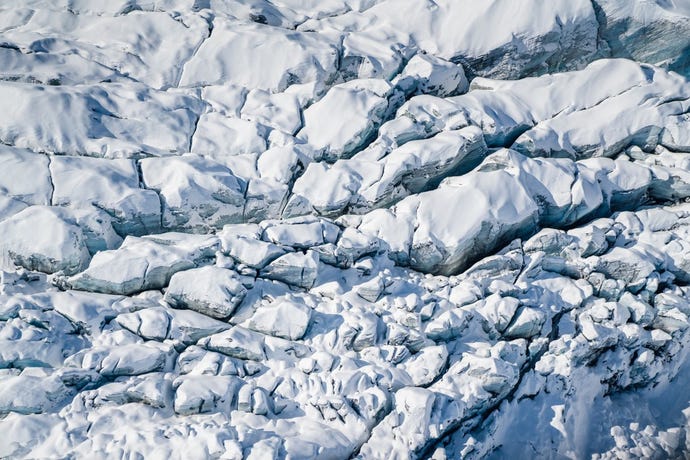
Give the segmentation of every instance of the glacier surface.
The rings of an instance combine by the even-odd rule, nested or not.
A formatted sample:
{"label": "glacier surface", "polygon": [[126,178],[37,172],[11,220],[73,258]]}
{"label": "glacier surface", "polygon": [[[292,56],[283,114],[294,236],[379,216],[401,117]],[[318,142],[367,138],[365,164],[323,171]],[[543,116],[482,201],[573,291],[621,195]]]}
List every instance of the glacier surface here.
{"label": "glacier surface", "polygon": [[15,0],[0,5],[0,428],[0,458],[303,459],[690,458],[690,5],[681,0]]}

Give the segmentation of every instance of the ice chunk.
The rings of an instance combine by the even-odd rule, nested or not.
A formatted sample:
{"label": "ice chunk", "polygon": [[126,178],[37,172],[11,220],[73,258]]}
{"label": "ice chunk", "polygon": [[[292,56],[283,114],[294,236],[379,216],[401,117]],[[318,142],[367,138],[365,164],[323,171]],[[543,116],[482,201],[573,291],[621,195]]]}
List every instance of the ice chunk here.
{"label": "ice chunk", "polygon": [[153,191],[139,188],[139,179],[135,163],[129,159],[113,160],[90,158],[55,156],[50,160],[50,172],[53,185],[52,204],[79,208],[93,204],[113,217],[113,223],[120,234],[146,234],[160,230],[160,202],[157,194]]}
{"label": "ice chunk", "polygon": [[306,332],[309,326],[312,313],[311,308],[301,303],[293,301],[281,301],[276,304],[272,304],[259,307],[248,321],[247,327],[253,330],[278,337],[293,340],[298,340],[302,338]]}
{"label": "ice chunk", "polygon": [[230,317],[236,308],[243,299],[247,291],[234,271],[213,266],[208,266],[176,273],[171,277],[169,286],[165,294],[165,298],[173,307],[190,309],[214,318],[223,319]]}
{"label": "ice chunk", "polygon": [[329,42],[309,34],[253,23],[243,23],[216,17],[213,22],[213,32],[190,61],[185,64],[180,83],[184,86],[192,86],[222,83],[231,83],[251,88],[275,91],[284,91],[289,85],[317,81],[328,81],[333,77],[338,56],[336,47]]}
{"label": "ice chunk", "polygon": [[66,283],[76,289],[125,295],[151,289],[160,289],[166,286],[174,273],[195,267],[196,262],[212,255],[220,243],[216,238],[203,236],[178,238],[176,234],[164,234],[156,237],[127,237],[121,247],[116,250],[99,252],[91,261],[86,270],[66,280]]}
{"label": "ice chunk", "polygon": [[326,159],[333,160],[343,157],[348,157],[353,154],[375,135],[377,129],[388,106],[387,94],[390,88],[386,82],[379,80],[364,80],[350,82],[335,86],[320,100],[304,111],[304,126],[297,135],[316,149],[321,151]]}
{"label": "ice chunk", "polygon": [[21,211],[0,223],[0,234],[4,235],[0,242],[2,265],[14,264],[28,269],[50,273],[61,272],[68,275],[81,271],[89,262],[90,257],[85,238],[81,228],[74,223],[64,220],[57,211],[45,206],[32,206]]}
{"label": "ice chunk", "polygon": [[203,339],[199,342],[199,345],[209,350],[218,352],[232,357],[240,359],[260,361],[265,358],[264,343],[264,338],[261,334],[251,331],[240,326],[235,326],[231,329]]}
{"label": "ice chunk", "polygon": [[284,282],[287,284],[301,287],[307,289],[311,288],[315,281],[318,273],[319,263],[319,258],[316,252],[310,250],[305,253],[288,253],[274,260],[261,270],[260,275],[266,278]]}
{"label": "ice chunk", "polygon": [[146,187],[157,191],[161,197],[163,226],[168,229],[182,229],[200,230],[211,228],[219,228],[228,223],[238,223],[242,221],[244,205],[244,190],[246,186],[242,180],[234,175],[231,170],[215,161],[195,155],[185,155],[175,158],[148,158],[140,162],[143,180]]}

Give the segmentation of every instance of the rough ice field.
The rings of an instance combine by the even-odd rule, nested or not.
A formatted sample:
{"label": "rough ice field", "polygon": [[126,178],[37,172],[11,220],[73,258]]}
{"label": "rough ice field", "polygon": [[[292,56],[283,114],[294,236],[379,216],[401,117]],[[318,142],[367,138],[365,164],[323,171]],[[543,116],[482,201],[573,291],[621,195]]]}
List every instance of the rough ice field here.
{"label": "rough ice field", "polygon": [[585,459],[690,458],[690,81],[690,4],[683,0],[10,0],[0,3],[0,458],[245,459]]}

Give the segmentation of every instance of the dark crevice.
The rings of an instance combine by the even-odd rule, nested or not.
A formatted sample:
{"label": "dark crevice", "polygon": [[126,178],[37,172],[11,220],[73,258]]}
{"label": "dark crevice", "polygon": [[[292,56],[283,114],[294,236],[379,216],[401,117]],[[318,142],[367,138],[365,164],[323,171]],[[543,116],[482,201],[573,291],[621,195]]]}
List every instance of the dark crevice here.
{"label": "dark crevice", "polygon": [[599,57],[603,58],[611,56],[612,47],[606,38],[606,32],[608,28],[608,20],[606,14],[601,6],[597,2],[596,0],[590,0],[598,24],[597,33],[597,39],[599,51]]}
{"label": "dark crevice", "polygon": [[[197,46],[189,55],[184,61],[179,63],[177,66],[178,71],[172,86],[175,87],[179,87],[187,63],[193,59],[204,44],[207,41],[211,38],[214,28],[213,22],[214,18],[202,16],[202,17],[207,23],[207,33],[202,39]],[[170,16],[175,20],[177,20],[174,16]]]}
{"label": "dark crevice", "polygon": [[48,171],[47,178],[50,184],[51,190],[50,188],[50,193],[48,203],[49,206],[54,206],[54,200],[55,186],[53,180],[53,174],[51,169],[52,161],[52,156],[50,155],[46,155],[46,156],[48,160]]}

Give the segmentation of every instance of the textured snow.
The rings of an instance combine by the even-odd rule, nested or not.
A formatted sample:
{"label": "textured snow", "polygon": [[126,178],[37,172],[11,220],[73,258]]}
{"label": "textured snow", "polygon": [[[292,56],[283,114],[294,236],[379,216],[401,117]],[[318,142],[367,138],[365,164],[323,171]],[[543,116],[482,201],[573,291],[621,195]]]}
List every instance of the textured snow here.
{"label": "textured snow", "polygon": [[690,447],[690,182],[690,6],[679,0],[491,0],[480,2],[465,0],[16,0],[0,5],[0,429],[0,458],[333,459],[688,458]]}

